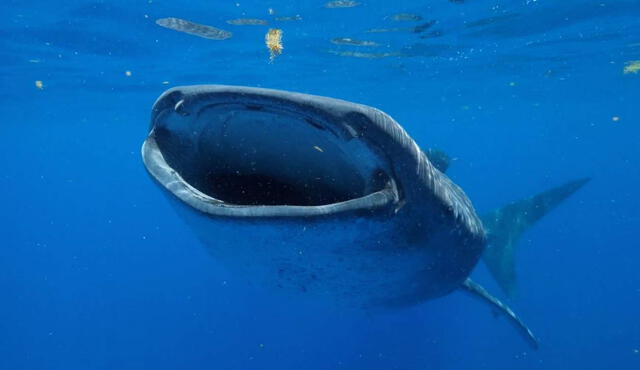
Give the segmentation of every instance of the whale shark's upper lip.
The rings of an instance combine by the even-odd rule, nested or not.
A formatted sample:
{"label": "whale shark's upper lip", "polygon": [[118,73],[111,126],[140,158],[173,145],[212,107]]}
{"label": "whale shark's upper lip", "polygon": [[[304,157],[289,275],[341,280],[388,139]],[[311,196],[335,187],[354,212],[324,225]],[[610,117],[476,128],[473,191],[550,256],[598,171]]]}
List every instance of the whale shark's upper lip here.
{"label": "whale shark's upper lip", "polygon": [[363,106],[338,100],[265,89],[211,85],[169,89],[154,104],[150,133],[143,147],[144,163],[151,175],[170,192],[191,206],[209,214],[223,216],[312,216],[395,207],[401,199],[389,160],[384,149],[369,141],[363,131]]}

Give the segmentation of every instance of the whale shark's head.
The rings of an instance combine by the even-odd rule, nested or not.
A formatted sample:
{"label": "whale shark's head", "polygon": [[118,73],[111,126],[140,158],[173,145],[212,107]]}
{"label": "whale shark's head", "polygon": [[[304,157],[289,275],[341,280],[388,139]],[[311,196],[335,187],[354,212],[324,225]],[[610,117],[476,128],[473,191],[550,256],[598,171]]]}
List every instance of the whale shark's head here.
{"label": "whale shark's head", "polygon": [[214,85],[173,88],[164,93],[153,107],[150,133],[143,147],[145,165],[154,178],[176,196],[193,207],[212,215],[249,217],[322,215],[352,211],[397,208],[401,204],[402,194],[389,151],[394,149],[385,146],[370,121],[389,117],[372,108],[334,99],[265,89]]}

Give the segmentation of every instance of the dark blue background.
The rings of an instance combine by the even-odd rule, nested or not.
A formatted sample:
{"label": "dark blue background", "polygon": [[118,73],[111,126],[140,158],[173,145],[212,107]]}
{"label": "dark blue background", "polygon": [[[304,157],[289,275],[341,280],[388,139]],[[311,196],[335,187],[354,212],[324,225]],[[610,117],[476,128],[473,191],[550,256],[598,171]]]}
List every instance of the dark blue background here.
{"label": "dark blue background", "polygon": [[[639,1],[449,1],[363,0],[361,6],[348,9],[325,9],[322,1],[205,1],[4,1],[0,6],[0,298],[0,369],[515,369],[640,369],[640,304],[639,241],[640,74],[623,74],[624,63],[640,58]],[[337,97],[380,107],[399,121],[423,147],[440,147],[455,158],[449,175],[466,190],[480,213],[578,177],[591,176],[593,181],[526,233],[517,256],[521,288],[511,305],[541,338],[541,349],[533,353],[504,320],[494,318],[485,306],[458,293],[408,309],[382,315],[337,309],[323,303],[282,299],[247,285],[243,276],[232,276],[208,256],[145,173],[139,154],[154,99],[170,85],[216,83],[271,87]],[[301,14],[302,22],[271,23],[284,31],[284,53],[270,65],[264,42],[265,27],[231,26],[224,20],[241,17],[271,18],[266,11],[271,6],[279,16]],[[153,20],[170,15],[234,31],[233,38],[222,41],[207,40],[161,28]],[[413,32],[365,33],[365,29],[410,26],[384,18],[398,12],[412,12],[434,21],[442,36],[423,39]],[[400,52],[402,56],[371,59],[337,56],[327,51]],[[335,36],[379,41],[380,48],[360,48],[331,44]],[[473,277],[498,295],[500,291],[481,264]],[[34,87],[36,79],[44,82],[42,91]]]}

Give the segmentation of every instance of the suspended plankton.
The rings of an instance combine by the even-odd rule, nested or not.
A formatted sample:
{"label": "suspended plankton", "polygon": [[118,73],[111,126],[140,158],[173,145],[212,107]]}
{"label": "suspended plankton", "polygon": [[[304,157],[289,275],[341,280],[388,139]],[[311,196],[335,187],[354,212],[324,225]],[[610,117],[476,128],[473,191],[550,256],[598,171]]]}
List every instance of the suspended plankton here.
{"label": "suspended plankton", "polygon": [[265,43],[270,52],[270,62],[273,62],[274,59],[281,54],[283,49],[282,40],[282,30],[278,29],[269,29],[265,37]]}

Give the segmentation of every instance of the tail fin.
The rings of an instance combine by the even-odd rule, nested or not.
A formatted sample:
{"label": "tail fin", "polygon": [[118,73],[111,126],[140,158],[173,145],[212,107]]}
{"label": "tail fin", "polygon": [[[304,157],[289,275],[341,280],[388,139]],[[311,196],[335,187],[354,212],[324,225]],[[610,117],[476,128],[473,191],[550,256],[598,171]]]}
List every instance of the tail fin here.
{"label": "tail fin", "polygon": [[517,243],[523,233],[537,221],[589,181],[589,178],[582,178],[546,191],[529,198],[514,202],[483,216],[482,221],[488,236],[488,246],[483,256],[484,261],[495,279],[508,296],[513,296],[516,286],[516,274],[514,261]]}

